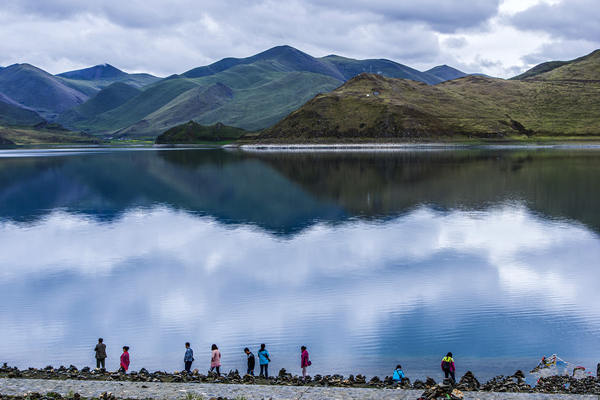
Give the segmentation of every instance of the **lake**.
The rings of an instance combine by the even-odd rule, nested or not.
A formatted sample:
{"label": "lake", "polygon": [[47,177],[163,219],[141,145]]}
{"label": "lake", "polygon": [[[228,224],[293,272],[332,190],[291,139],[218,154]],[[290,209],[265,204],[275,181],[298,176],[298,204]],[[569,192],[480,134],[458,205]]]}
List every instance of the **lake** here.
{"label": "lake", "polygon": [[459,377],[470,368],[480,379],[534,368],[541,356],[556,353],[565,360],[594,369],[600,358],[600,184],[600,150],[591,148],[534,149],[530,148],[413,149],[371,152],[273,152],[203,149],[100,148],[60,150],[0,150],[0,361],[21,367],[59,365],[93,366],[96,338],[103,337],[108,348],[107,368],[116,370],[121,347],[129,344],[133,370],[182,370],[185,341],[190,341],[201,373],[209,368],[210,344],[217,343],[223,354],[223,370],[245,370],[244,346],[256,352],[263,341],[272,355],[271,375],[283,368],[299,374],[299,345],[307,345],[313,364],[308,373],[387,375],[401,362],[409,378],[441,377],[439,362],[448,350],[454,353]]}

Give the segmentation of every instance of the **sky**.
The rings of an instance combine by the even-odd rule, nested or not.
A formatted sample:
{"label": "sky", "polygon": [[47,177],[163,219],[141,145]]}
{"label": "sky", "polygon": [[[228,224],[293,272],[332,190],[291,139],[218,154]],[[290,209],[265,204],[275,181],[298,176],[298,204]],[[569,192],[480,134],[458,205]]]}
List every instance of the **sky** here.
{"label": "sky", "polygon": [[511,77],[541,62],[576,58],[600,48],[600,8],[597,0],[242,0],[93,0],[3,0],[0,15],[0,66],[26,62],[55,74],[107,62],[128,72],[148,72],[162,77],[178,73],[228,57],[246,57],[275,46],[288,44],[314,56],[334,54],[355,58],[386,58],[423,70],[445,63],[467,72],[480,72],[499,77]]}

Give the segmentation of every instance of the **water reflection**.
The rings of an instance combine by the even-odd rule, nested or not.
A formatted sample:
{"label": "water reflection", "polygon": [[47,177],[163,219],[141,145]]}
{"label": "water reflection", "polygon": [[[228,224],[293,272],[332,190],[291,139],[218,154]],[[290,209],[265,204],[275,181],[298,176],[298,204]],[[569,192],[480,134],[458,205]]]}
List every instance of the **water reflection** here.
{"label": "water reflection", "polygon": [[[175,151],[159,153],[130,152],[0,160],[0,244],[0,356],[21,366],[56,364],[91,364],[96,337],[103,336],[112,351],[107,366],[117,368],[118,347],[128,343],[132,348],[132,368],[181,369],[182,342],[193,341],[198,367],[206,367],[211,342],[220,343],[225,369],[243,367],[242,347],[267,342],[274,357],[274,369],[295,367],[300,343],[310,347],[315,372],[386,374],[400,361],[412,376],[429,374],[438,377],[438,356],[452,349],[460,361],[459,373],[469,367],[484,376],[527,368],[540,354],[553,352],[590,366],[599,350],[600,322],[597,263],[600,253],[594,209],[585,208],[589,201],[575,196],[587,190],[597,169],[596,154],[492,154],[488,153],[368,155],[250,155],[219,152]],[[566,186],[569,192],[555,190],[556,181]]]}

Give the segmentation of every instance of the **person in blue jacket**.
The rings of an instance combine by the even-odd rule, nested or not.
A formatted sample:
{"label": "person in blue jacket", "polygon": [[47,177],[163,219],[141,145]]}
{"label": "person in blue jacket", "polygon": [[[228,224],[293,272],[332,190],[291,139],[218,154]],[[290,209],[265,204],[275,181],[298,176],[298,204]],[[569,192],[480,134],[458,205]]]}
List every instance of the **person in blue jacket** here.
{"label": "person in blue jacket", "polygon": [[[259,357],[260,371],[259,377],[263,377],[267,378],[269,377],[268,372],[268,366],[270,362],[270,357],[269,353],[266,349],[266,345],[262,343],[259,352],[257,353]],[[264,376],[263,374],[264,371]]]}
{"label": "person in blue jacket", "polygon": [[393,373],[393,380],[399,382],[401,382],[405,377],[405,375],[402,369],[401,365],[397,365],[396,368]]}
{"label": "person in blue jacket", "polygon": [[190,374],[191,367],[194,360],[193,355],[193,351],[190,346],[190,342],[186,342],[185,345],[186,350],[185,353],[184,357],[185,371]]}

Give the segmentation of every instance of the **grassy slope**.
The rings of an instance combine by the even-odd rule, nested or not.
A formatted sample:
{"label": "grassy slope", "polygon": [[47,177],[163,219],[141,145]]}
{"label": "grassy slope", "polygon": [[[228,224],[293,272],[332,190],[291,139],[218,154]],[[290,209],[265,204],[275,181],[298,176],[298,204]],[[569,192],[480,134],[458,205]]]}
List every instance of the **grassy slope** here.
{"label": "grassy slope", "polygon": [[232,90],[228,87],[219,83],[207,86],[198,86],[181,94],[137,123],[120,131],[120,135],[132,137],[135,136],[145,136],[154,137],[167,129],[218,107],[230,100],[233,95]]}
{"label": "grassy slope", "polygon": [[[510,79],[513,80],[538,79],[548,80],[561,79],[560,76],[564,76],[568,79],[575,79],[574,75],[586,71],[593,77],[586,79],[598,79],[598,68],[597,61],[600,54],[600,50],[597,50],[587,55],[570,61],[551,61],[540,64],[521,74]],[[561,68],[571,64],[576,64],[575,68]],[[560,70],[556,72],[551,72],[553,71],[560,68]],[[586,68],[582,68],[582,64],[586,66]],[[595,65],[590,65],[591,63]]]}
{"label": "grassy slope", "polygon": [[156,144],[182,144],[201,143],[215,141],[219,141],[236,140],[247,132],[241,129],[224,125],[220,123],[210,126],[201,125],[193,121],[176,126],[159,135],[156,139]]}
{"label": "grassy slope", "polygon": [[38,114],[33,111],[22,108],[12,103],[0,93],[0,125],[34,125],[44,121]]}
{"label": "grassy slope", "polygon": [[149,86],[139,94],[120,106],[109,111],[98,115],[94,118],[75,124],[78,129],[82,129],[94,133],[105,133],[121,129],[130,126],[143,119],[144,117],[158,109],[182,93],[199,85],[189,79],[175,76],[158,82]]}
{"label": "grassy slope", "polygon": [[140,90],[121,82],[117,82],[110,85],[96,94],[96,95],[86,102],[60,115],[58,122],[67,127],[72,127],[79,121],[83,121],[87,119],[95,117],[97,115],[115,108],[123,104],[140,93]]}
{"label": "grassy slope", "polygon": [[67,144],[93,144],[98,143],[98,139],[85,135],[64,130],[36,129],[29,127],[12,127],[0,126],[0,137],[17,145],[32,145]]}
{"label": "grassy slope", "polygon": [[334,92],[317,96],[303,107],[272,128],[263,133],[260,137],[269,140],[300,140],[325,138],[336,139],[434,137],[462,134],[470,136],[499,137],[510,135],[600,135],[600,81],[581,82],[580,78],[598,78],[599,55],[552,70],[531,81],[509,81],[477,76],[470,76],[432,86],[406,80],[389,79],[374,75],[362,75],[352,80]]}

